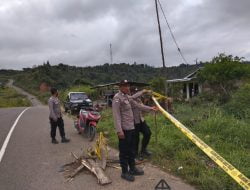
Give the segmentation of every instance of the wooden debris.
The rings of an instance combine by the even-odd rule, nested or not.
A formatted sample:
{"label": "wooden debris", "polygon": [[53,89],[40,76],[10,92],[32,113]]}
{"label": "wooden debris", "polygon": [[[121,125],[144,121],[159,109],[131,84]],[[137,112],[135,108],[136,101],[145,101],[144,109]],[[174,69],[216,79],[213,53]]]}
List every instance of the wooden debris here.
{"label": "wooden debris", "polygon": [[[95,175],[99,184],[103,185],[112,183],[111,179],[106,175],[105,171],[106,167],[110,167],[121,170],[120,169],[122,168],[117,164],[119,164],[119,160],[115,157],[111,159],[108,156],[108,149],[106,140],[102,133],[100,133],[99,137],[96,142],[96,143],[93,147],[89,147],[86,151],[82,153],[82,155],[78,157],[77,155],[72,152],[71,153],[71,154],[74,159],[74,161],[70,163],[63,166],[64,175],[68,182],[71,182],[77,174],[79,174],[82,170],[87,171]],[[135,163],[137,164],[141,164],[147,161],[145,160],[141,161]]]}
{"label": "wooden debris", "polygon": [[[71,155],[77,160],[80,159],[72,152],[71,151]],[[66,163],[66,165],[67,165],[67,164]]]}
{"label": "wooden debris", "polygon": [[72,157],[76,160],[75,161],[68,164],[66,164],[62,167],[64,167],[64,175],[67,180],[67,182],[71,182],[77,174],[83,170],[84,169],[88,169],[85,171],[88,171],[92,173],[97,177],[98,183],[102,185],[109,184],[112,182],[110,178],[106,175],[104,171],[96,160],[97,159],[89,158],[84,158],[83,156],[79,157],[77,156],[73,153],[71,153]]}
{"label": "wooden debris", "polygon": [[107,161],[105,162],[110,163],[119,163],[121,162],[117,159],[107,159]]}
{"label": "wooden debris", "polygon": [[[106,140],[103,135],[104,134],[100,133],[99,138],[96,142],[95,146],[92,148],[88,148],[87,151],[88,155],[79,157],[72,152],[71,153],[72,157],[76,160],[70,164],[66,164],[64,170],[66,173],[65,177],[67,177],[67,181],[72,181],[73,178],[80,172],[85,168],[86,169],[92,173],[97,177],[98,183],[102,185],[109,184],[112,182],[110,178],[106,175],[104,171],[106,167],[107,163],[107,145]],[[71,169],[68,168],[71,166]]]}
{"label": "wooden debris", "polygon": [[102,185],[108,184],[112,182],[110,178],[105,174],[103,169],[93,160],[92,159],[88,159],[88,161],[92,167],[91,170],[96,176],[98,180],[98,184],[99,183]]}
{"label": "wooden debris", "polygon": [[117,169],[121,169],[121,167],[116,165],[108,164],[106,165],[109,167],[111,167]]}
{"label": "wooden debris", "polygon": [[70,176],[71,177],[73,177],[84,168],[86,168],[95,175],[96,175],[97,179],[98,179],[98,183],[102,185],[108,184],[112,182],[108,176],[106,175],[104,171],[95,160],[91,159],[78,158],[73,152],[72,155],[76,160],[82,159],[80,161],[81,165],[75,170],[74,171]]}
{"label": "wooden debris", "polygon": [[106,151],[104,147],[101,147],[101,167],[104,171],[106,169],[107,161],[107,156]]}
{"label": "wooden debris", "polygon": [[73,171],[74,172],[70,174],[70,177],[73,178],[84,168],[84,165],[81,165]]}

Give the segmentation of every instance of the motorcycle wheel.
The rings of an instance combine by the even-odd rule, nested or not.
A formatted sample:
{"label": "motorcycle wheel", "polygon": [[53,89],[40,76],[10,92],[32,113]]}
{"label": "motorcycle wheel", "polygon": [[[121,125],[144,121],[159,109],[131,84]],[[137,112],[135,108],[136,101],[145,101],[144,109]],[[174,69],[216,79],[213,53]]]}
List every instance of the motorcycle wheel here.
{"label": "motorcycle wheel", "polygon": [[69,112],[68,111],[68,110],[65,106],[65,113]]}
{"label": "motorcycle wheel", "polygon": [[96,127],[92,125],[90,125],[89,128],[88,135],[89,141],[93,141],[95,137],[96,133]]}
{"label": "motorcycle wheel", "polygon": [[78,134],[82,134],[81,133],[78,128],[78,121],[74,121],[74,126],[78,133]]}

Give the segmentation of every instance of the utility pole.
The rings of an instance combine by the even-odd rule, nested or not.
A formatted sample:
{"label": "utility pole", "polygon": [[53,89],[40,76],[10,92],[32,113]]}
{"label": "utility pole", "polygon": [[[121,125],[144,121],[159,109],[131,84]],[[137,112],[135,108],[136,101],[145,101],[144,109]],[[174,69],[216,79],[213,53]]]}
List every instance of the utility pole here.
{"label": "utility pole", "polygon": [[196,58],[195,60],[196,66],[198,63],[198,58]]}
{"label": "utility pole", "polygon": [[110,64],[113,64],[113,60],[112,49],[112,44],[110,42]]}
{"label": "utility pole", "polygon": [[155,0],[156,13],[157,15],[158,27],[160,39],[161,50],[162,58],[163,68],[167,67],[165,65],[164,53],[163,48],[162,36],[161,33],[161,29],[159,17],[158,6],[158,2],[157,1],[159,0]]}

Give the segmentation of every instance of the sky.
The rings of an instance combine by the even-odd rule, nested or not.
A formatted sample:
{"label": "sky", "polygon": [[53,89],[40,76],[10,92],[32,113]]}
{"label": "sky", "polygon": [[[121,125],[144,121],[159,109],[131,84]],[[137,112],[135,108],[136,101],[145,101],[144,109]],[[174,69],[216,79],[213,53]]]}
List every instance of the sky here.
{"label": "sky", "polygon": [[[131,63],[146,64],[157,67],[162,66],[159,37],[154,0],[0,0],[0,69],[20,69],[42,64],[48,60],[53,65],[60,63],[79,66],[93,66],[111,62],[110,57],[110,43],[112,43],[113,63]],[[209,61],[219,53],[231,54],[250,60],[250,0],[160,0],[166,16],[181,50],[189,64],[195,64],[195,60],[202,61]],[[162,14],[160,12],[166,67],[178,65],[183,62],[172,39]]]}

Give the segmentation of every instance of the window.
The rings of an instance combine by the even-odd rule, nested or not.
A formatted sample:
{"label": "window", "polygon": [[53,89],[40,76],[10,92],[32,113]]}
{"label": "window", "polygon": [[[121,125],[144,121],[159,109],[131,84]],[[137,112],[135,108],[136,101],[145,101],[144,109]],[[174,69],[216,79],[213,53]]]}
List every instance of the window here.
{"label": "window", "polygon": [[73,100],[81,100],[86,99],[89,97],[84,93],[71,93],[70,95],[70,99]]}

